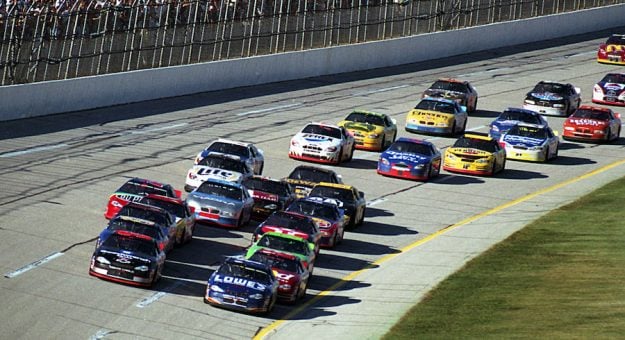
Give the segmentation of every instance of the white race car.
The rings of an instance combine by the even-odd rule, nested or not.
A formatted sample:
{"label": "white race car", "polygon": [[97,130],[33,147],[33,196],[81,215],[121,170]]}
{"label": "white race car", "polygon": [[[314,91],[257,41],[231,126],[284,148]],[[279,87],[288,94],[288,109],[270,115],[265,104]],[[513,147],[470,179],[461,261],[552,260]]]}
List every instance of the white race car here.
{"label": "white race car", "polygon": [[185,183],[185,191],[190,192],[197,188],[202,183],[208,179],[216,179],[224,181],[239,183],[244,179],[253,176],[253,171],[240,157],[218,153],[210,153],[203,158],[188,171]]}
{"label": "white race car", "polygon": [[195,165],[209,154],[216,152],[240,157],[249,167],[253,169],[254,173],[258,175],[262,174],[264,163],[264,159],[263,150],[259,149],[252,143],[236,141],[220,138],[213,141],[203,150],[196,156]]}
{"label": "white race car", "polygon": [[353,156],[355,145],[354,137],[343,127],[321,123],[309,123],[291,139],[289,151],[289,157],[295,159],[339,165],[342,161],[350,161]]}

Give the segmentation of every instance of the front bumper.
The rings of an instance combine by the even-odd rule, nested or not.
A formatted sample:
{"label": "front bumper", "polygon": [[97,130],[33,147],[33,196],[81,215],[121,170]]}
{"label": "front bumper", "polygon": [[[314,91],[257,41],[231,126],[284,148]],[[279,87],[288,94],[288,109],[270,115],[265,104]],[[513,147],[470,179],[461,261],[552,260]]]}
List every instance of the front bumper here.
{"label": "front bumper", "polygon": [[412,123],[407,123],[405,127],[405,130],[409,132],[435,134],[451,134],[452,132],[452,128],[448,126],[446,127],[441,127],[425,125]]}
{"label": "front bumper", "polygon": [[524,150],[507,147],[506,150],[506,158],[509,159],[525,161],[536,162],[543,162],[547,160],[547,155],[545,150]]}
{"label": "front bumper", "polygon": [[314,162],[320,163],[333,164],[339,164],[339,159],[340,151],[332,152],[321,151],[317,152],[306,151],[300,147],[295,147],[291,146],[289,150],[289,157],[295,159]]}
{"label": "front bumper", "polygon": [[565,110],[565,108],[558,108],[546,106],[531,104],[523,104],[523,109],[531,110],[539,113],[544,115],[559,116],[567,116],[568,114]]}

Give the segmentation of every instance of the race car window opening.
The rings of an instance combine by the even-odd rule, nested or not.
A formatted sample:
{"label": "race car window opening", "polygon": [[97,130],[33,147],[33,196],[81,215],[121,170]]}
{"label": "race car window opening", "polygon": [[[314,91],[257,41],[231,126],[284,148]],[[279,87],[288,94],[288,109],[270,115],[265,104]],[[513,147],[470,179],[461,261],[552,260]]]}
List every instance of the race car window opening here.
{"label": "race car window opening", "polygon": [[423,110],[440,112],[452,114],[455,112],[455,107],[450,103],[431,100],[423,100],[418,103],[415,109]]}
{"label": "race car window opening", "polygon": [[120,192],[145,196],[149,194],[156,194],[171,197],[175,197],[165,189],[147,185],[146,184],[131,182],[127,182],[117,191]]}
{"label": "race car window opening", "polygon": [[427,145],[415,143],[404,142],[398,141],[400,142],[396,142],[389,147],[388,151],[393,151],[421,155],[432,156],[432,148]]}
{"label": "race car window opening", "polygon": [[462,137],[455,142],[453,147],[464,148],[473,148],[493,153],[499,150],[498,144],[495,141],[494,145],[491,141],[478,139],[466,138]]}
{"label": "race car window opening", "polygon": [[322,135],[330,137],[337,139],[341,139],[341,130],[333,127],[327,126],[323,126],[315,124],[308,124],[302,131],[302,133],[306,133],[313,134]]}
{"label": "race car window opening", "polygon": [[443,81],[436,81],[429,89],[442,90],[453,92],[458,92],[465,93],[469,92],[467,87],[465,84],[453,82]]}
{"label": "race car window opening", "polygon": [[247,267],[243,265],[227,263],[218,268],[218,273],[227,276],[231,276],[244,278],[250,280],[257,282],[267,283],[271,281],[269,276],[266,272],[262,271],[256,269],[251,267]]}
{"label": "race car window opening", "polygon": [[271,267],[294,273],[298,273],[299,272],[296,264],[300,262],[296,260],[290,260],[278,257],[279,256],[270,256],[257,251],[257,252],[253,254],[250,258],[250,260],[266,264]]}
{"label": "race car window opening", "polygon": [[289,193],[288,189],[288,185],[285,183],[259,179],[255,178],[247,178],[243,183],[247,189],[256,190],[272,193],[282,196],[287,196]]}
{"label": "race car window opening", "polygon": [[273,236],[265,234],[258,242],[259,246],[265,247],[277,250],[291,252],[289,253],[305,254],[309,254],[309,249],[305,240],[300,241],[288,238],[278,237]]}
{"label": "race car window opening", "polygon": [[112,235],[102,242],[101,248],[119,249],[120,250],[132,252],[136,254],[141,254],[153,257],[157,255],[157,247],[155,243],[151,241],[145,240],[139,238],[117,235]]}
{"label": "race car window opening", "polygon": [[211,195],[220,196],[235,200],[241,200],[242,196],[242,190],[239,188],[231,186],[221,185],[217,183],[208,182],[204,182],[195,190],[200,193]]}
{"label": "race car window opening", "polygon": [[215,142],[209,146],[208,151],[220,152],[220,153],[236,155],[238,156],[248,158],[248,151],[247,147],[241,145],[219,142]]}
{"label": "race car window opening", "polygon": [[219,157],[206,157],[199,161],[197,165],[204,166],[237,172],[242,173],[248,173],[249,171],[248,167],[242,162],[236,160]]}

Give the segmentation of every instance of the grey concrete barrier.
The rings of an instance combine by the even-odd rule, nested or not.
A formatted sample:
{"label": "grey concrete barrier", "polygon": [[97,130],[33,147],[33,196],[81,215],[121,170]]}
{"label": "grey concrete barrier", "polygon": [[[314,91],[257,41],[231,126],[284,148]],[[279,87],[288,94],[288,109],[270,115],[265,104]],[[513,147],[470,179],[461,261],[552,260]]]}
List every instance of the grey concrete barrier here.
{"label": "grey concrete barrier", "polygon": [[611,6],[527,19],[382,41],[287,53],[156,69],[143,70],[89,77],[0,87],[0,120],[9,120],[110,106],[197,93],[253,85],[406,64],[480,51],[592,32],[622,26],[625,15],[625,4]]}

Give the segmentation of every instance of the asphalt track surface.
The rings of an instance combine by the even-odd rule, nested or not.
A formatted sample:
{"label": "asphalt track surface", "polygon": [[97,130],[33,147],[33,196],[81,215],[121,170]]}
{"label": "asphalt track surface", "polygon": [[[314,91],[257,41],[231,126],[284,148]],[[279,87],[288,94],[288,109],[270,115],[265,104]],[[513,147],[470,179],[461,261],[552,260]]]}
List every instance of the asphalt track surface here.
{"label": "asphalt track surface", "polygon": [[[378,338],[430,289],[475,256],[539,216],[625,173],[625,138],[607,145],[562,142],[558,159],[545,164],[508,161],[506,171],[492,178],[450,174],[443,171],[438,179],[425,183],[381,177],[375,173],[377,153],[357,151],[352,162],[335,168],[347,182],[366,192],[369,205],[364,226],[346,234],[345,242],[335,250],[322,250],[305,301],[297,306],[279,305],[269,316],[253,316],[212,307],[202,302],[206,279],[226,255],[240,254],[249,243],[255,222],[237,231],[200,225],[192,243],[169,254],[163,278],[154,289],[135,288],[94,278],[87,274],[95,239],[106,223],[103,214],[109,194],[128,178],[136,176],[163,181],[181,189],[194,156],[211,138],[222,137],[253,141],[266,152],[265,175],[283,177],[300,162],[287,158],[289,139],[308,121],[337,122],[355,107],[392,114],[401,129],[399,135],[427,138],[443,149],[452,144],[455,138],[413,135],[402,130],[406,112],[415,105],[421,92],[437,78],[451,76],[471,80],[480,94],[478,111],[469,117],[468,130],[486,132],[486,125],[505,107],[520,106],[525,93],[540,79],[568,81],[581,88],[583,103],[589,103],[593,84],[607,72],[622,70],[616,66],[596,64],[594,51],[609,31],[550,42],[515,47],[412,65],[181,97],[69,114],[0,123],[0,254],[1,285],[0,338],[13,339],[55,338],[60,339],[209,339]],[[563,118],[548,117],[549,124],[561,131]]]}

